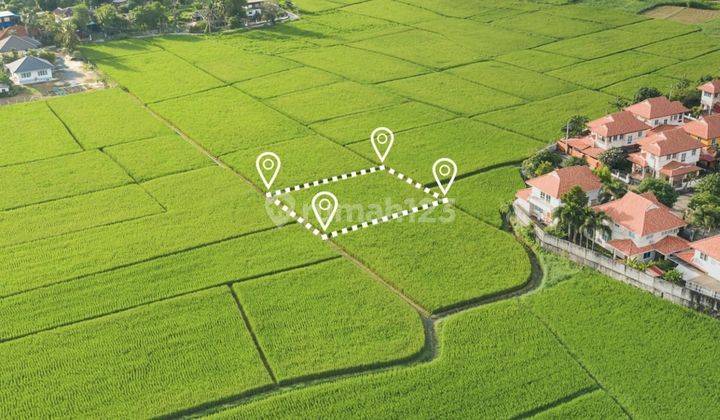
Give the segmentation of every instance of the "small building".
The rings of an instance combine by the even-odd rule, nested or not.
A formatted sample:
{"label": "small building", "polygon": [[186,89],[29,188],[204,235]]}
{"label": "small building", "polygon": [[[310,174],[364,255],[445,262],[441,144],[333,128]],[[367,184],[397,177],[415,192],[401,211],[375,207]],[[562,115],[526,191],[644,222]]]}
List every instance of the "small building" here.
{"label": "small building", "polygon": [[689,122],[683,126],[683,129],[690,135],[701,142],[705,147],[717,149],[720,141],[720,114],[713,114],[709,115],[706,115],[696,120]]}
{"label": "small building", "polygon": [[262,5],[266,0],[247,0],[245,7],[246,16],[250,19],[256,20],[260,18],[262,13]]}
{"label": "small building", "polygon": [[530,187],[517,192],[514,206],[527,215],[547,224],[553,224],[555,210],[563,204],[561,198],[575,186],[579,186],[587,195],[591,205],[597,203],[602,186],[601,180],[586,166],[571,166],[573,167],[562,168],[541,176],[527,180],[526,184]]}
{"label": "small building", "polygon": [[655,128],[661,126],[677,126],[683,124],[686,114],[690,112],[680,101],[671,101],[663,95],[659,97],[651,98],[624,108],[638,119]]}
{"label": "small building", "polygon": [[679,258],[688,264],[720,282],[720,235],[689,243],[691,250],[677,254]]}
{"label": "small building", "polygon": [[593,207],[594,211],[601,211],[607,214],[609,220],[610,234],[597,233],[595,240],[597,244],[612,252],[615,257],[626,258],[633,258],[644,261],[653,259],[659,255],[667,256],[689,248],[689,243],[676,235],[688,224],[684,220],[672,213],[669,208],[659,202],[652,192],[640,194],[629,192],[619,199]]}
{"label": "small building", "polygon": [[589,135],[583,137],[559,140],[557,144],[559,150],[570,156],[578,157],[584,159],[592,169],[602,166],[599,160],[600,155],[605,151],[614,147],[633,147],[639,139],[644,138],[653,127],[641,121],[628,111],[620,111],[592,121],[588,122]]}
{"label": "small building", "polygon": [[41,43],[33,38],[29,37],[24,37],[16,35],[11,35],[1,40],[0,41],[0,53],[10,53],[14,51],[26,51],[39,48]]}
{"label": "small building", "polygon": [[8,11],[0,11],[0,29],[5,28],[11,27],[20,23],[20,16],[12,12]]}
{"label": "small building", "polygon": [[701,169],[697,164],[703,152],[703,146],[701,142],[691,136],[681,127],[649,135],[638,142],[641,148],[639,152],[632,153],[627,157],[633,164],[632,176],[636,179],[643,179],[648,176],[665,179],[676,188],[685,188],[689,180],[697,177]]}
{"label": "small building", "polygon": [[52,80],[53,76],[52,72],[54,67],[52,63],[38,57],[28,55],[24,57],[5,65],[6,69],[10,72],[11,78],[16,84],[21,84],[23,85],[44,82]]}
{"label": "small building", "polygon": [[10,87],[9,85],[4,83],[0,83],[0,94],[10,93]]}
{"label": "small building", "polygon": [[716,79],[699,86],[698,88],[701,92],[701,105],[704,111],[711,113],[720,111],[718,108],[720,107],[720,79]]}

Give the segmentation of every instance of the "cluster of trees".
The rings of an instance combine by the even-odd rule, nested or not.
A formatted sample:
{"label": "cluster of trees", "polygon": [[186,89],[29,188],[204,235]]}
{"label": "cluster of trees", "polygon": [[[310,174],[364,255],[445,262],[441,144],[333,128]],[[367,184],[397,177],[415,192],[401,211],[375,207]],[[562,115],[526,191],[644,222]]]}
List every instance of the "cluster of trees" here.
{"label": "cluster of trees", "polygon": [[585,246],[594,248],[595,244],[594,239],[596,234],[605,235],[610,235],[609,218],[604,212],[594,210],[588,207],[588,197],[579,186],[575,186],[565,194],[561,198],[563,205],[557,208],[553,215],[558,221],[556,230],[563,233],[570,240],[574,243],[579,243],[585,240]]}
{"label": "cluster of trees", "polygon": [[705,231],[706,234],[716,229],[720,228],[720,173],[713,173],[701,179],[695,187],[695,192],[688,206],[693,225]]}

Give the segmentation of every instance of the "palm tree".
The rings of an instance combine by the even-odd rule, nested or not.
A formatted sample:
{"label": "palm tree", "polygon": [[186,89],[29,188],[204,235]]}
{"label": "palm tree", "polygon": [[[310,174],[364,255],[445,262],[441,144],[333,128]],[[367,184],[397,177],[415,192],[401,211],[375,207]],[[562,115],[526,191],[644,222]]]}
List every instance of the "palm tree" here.
{"label": "palm tree", "polygon": [[[609,236],[612,232],[612,230],[609,223],[610,219],[608,215],[602,211],[594,211],[594,215],[593,218],[595,219],[594,226],[595,232],[600,234],[602,236]],[[594,252],[595,246],[595,241],[592,241],[592,249]]]}
{"label": "palm tree", "polygon": [[567,230],[568,239],[575,243],[577,242],[577,236],[580,230],[584,220],[584,207],[571,204],[565,204],[555,209],[554,217],[557,218],[560,227]]}

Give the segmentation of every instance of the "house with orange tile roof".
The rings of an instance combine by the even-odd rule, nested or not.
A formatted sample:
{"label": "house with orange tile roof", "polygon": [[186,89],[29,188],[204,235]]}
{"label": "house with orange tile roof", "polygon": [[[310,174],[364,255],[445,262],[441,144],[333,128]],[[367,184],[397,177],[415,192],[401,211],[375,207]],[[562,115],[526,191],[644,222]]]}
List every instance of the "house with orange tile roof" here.
{"label": "house with orange tile roof", "polygon": [[720,79],[716,79],[699,86],[698,88],[701,92],[701,105],[704,111],[710,113],[716,112],[720,111],[716,108],[720,107]]}
{"label": "house with orange tile roof", "polygon": [[686,116],[691,111],[678,101],[671,101],[665,96],[651,98],[629,106],[624,109],[631,113],[639,120],[655,128],[663,126],[675,126],[682,125]]}
{"label": "house with orange tile roof", "polygon": [[701,142],[687,133],[681,126],[675,128],[650,135],[638,141],[641,151],[629,154],[628,158],[632,163],[632,176],[637,179],[643,179],[648,176],[665,179],[677,188],[685,188],[689,181],[696,178],[701,169],[697,164],[700,159],[703,150],[703,146]]}
{"label": "house with orange tile roof", "polygon": [[614,147],[631,147],[640,139],[644,137],[653,127],[640,120],[632,113],[628,111],[620,111],[589,122],[587,126],[589,130],[589,134],[583,137],[560,140],[557,145],[559,149],[568,155],[583,158],[593,169],[601,166],[599,158],[604,151]]}
{"label": "house with orange tile roof", "polygon": [[586,166],[571,166],[573,167],[561,168],[549,173],[526,181],[528,188],[518,191],[514,204],[516,211],[523,211],[526,215],[549,225],[554,223],[554,211],[562,205],[562,196],[575,186],[579,186],[587,195],[591,205],[597,203],[602,186],[600,179]]}
{"label": "house with orange tile roof", "polygon": [[712,237],[689,243],[690,249],[677,254],[677,256],[684,265],[688,265],[689,267],[680,268],[686,278],[694,278],[697,274],[692,272],[697,270],[711,277],[720,283],[720,234]]}
{"label": "house with orange tile roof", "polygon": [[596,211],[606,213],[609,219],[610,233],[603,234],[598,233],[595,240],[599,245],[612,252],[615,257],[626,258],[633,258],[644,261],[653,259],[660,255],[667,256],[689,248],[689,243],[678,236],[679,230],[688,225],[685,221],[671,212],[669,208],[661,203],[652,192],[640,194],[629,192],[622,198],[592,207]]}

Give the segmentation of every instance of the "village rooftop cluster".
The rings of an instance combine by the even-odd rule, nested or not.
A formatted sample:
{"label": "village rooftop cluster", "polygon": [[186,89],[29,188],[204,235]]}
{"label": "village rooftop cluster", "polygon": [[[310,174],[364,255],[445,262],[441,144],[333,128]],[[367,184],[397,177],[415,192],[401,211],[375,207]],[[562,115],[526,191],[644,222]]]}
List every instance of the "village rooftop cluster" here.
{"label": "village rooftop cluster", "polygon": [[[702,114],[695,119],[682,103],[662,96],[647,99],[616,112],[588,122],[581,136],[566,136],[544,153],[559,154],[568,165],[526,180],[527,187],[517,192],[512,208],[521,224],[538,226],[555,235],[621,260],[651,275],[681,284],[691,281],[716,292],[720,291],[720,235],[706,235],[717,228],[703,229],[695,219],[714,216],[689,215],[689,210],[672,206],[679,195],[692,203],[696,187],[717,183],[718,143],[720,136],[720,78],[700,85]],[[603,154],[614,149],[626,158],[626,171],[609,168],[603,162]],[[663,203],[663,193],[675,198]],[[717,220],[709,225],[718,225]]]}

